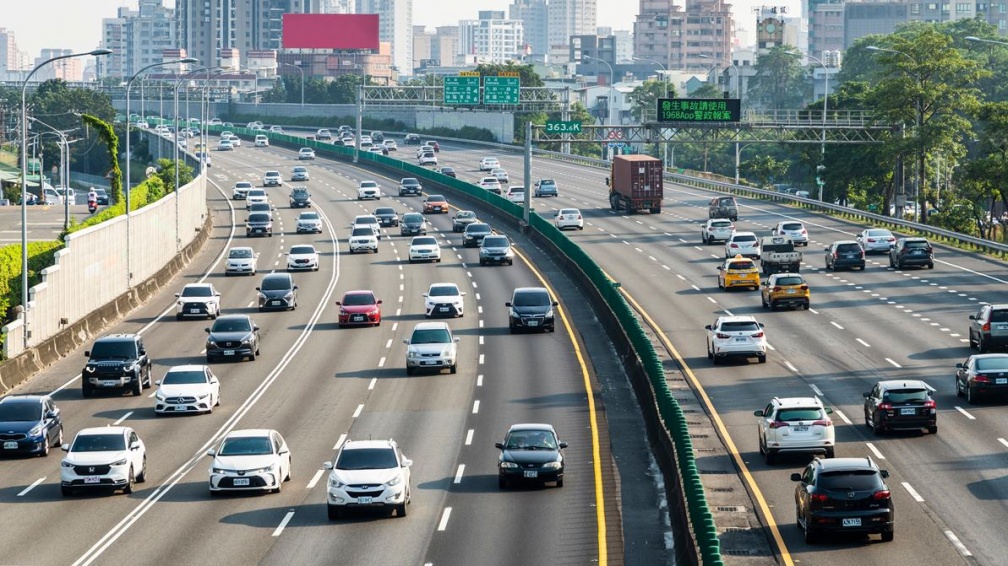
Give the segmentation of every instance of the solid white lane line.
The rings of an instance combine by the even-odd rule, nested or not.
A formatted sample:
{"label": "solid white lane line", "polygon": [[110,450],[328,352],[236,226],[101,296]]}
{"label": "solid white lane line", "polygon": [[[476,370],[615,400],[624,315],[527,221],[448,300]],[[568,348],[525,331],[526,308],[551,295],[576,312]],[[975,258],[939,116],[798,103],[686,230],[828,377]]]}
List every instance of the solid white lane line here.
{"label": "solid white lane line", "polygon": [[359,404],[354,412],[352,416],[352,418],[358,418],[362,412],[363,408],[364,408],[364,404]]}
{"label": "solid white lane line", "polygon": [[321,478],[325,470],[324,469],[320,469],[316,471],[316,472],[308,483],[306,489],[310,490],[313,489],[318,482]]}
{"label": "solid white lane line", "polygon": [[447,526],[448,521],[451,513],[452,507],[446,507],[443,512],[442,516],[437,529],[439,531],[445,531]]}
{"label": "solid white lane line", "polygon": [[42,477],[37,480],[18,493],[16,497],[22,497],[28,493],[34,488],[39,485],[47,479],[46,477]]}
{"label": "solid white lane line", "polygon": [[344,433],[339,436],[337,441],[333,447],[333,450],[338,450],[345,440],[347,436],[348,435]]}
{"label": "solid white lane line", "polygon": [[973,556],[972,554],[951,530],[947,530],[943,532],[949,540],[960,553],[963,557],[969,557]]}
{"label": "solid white lane line", "polygon": [[830,321],[831,325],[835,326],[836,328],[840,330],[844,330],[844,327],[834,321]]}
{"label": "solid white lane line", "polygon": [[377,382],[377,378],[372,378],[372,379],[369,384],[368,389],[369,390],[373,390]]}
{"label": "solid white lane line", "polygon": [[457,471],[454,478],[454,484],[460,484],[461,482],[465,466],[464,464],[459,464]]}
{"label": "solid white lane line", "polygon": [[785,361],[785,366],[790,370],[795,373],[799,373],[796,367],[788,361]]}
{"label": "solid white lane line", "polygon": [[879,460],[881,460],[885,459],[885,458],[879,450],[875,447],[873,443],[867,441],[866,445],[873,453]]}
{"label": "solid white lane line", "polygon": [[865,341],[859,338],[856,338],[856,341],[865,347],[871,348],[870,347],[872,346]]}
{"label": "solid white lane line", "polygon": [[971,414],[964,409],[960,406],[955,406],[955,409],[965,416],[970,420],[976,420],[976,417]]}
{"label": "solid white lane line", "polygon": [[885,362],[886,361],[892,365],[897,368],[903,368],[900,364],[889,358],[885,358]]}
{"label": "solid white lane line", "polygon": [[810,388],[820,397],[824,396],[823,392],[814,384],[810,384]]}
{"label": "solid white lane line", "polygon": [[919,494],[908,482],[902,482],[903,486],[915,501],[919,503],[923,503],[924,499]]}
{"label": "solid white lane line", "polygon": [[477,414],[479,410],[480,402],[479,400],[474,400],[473,405],[472,412],[473,414]]}
{"label": "solid white lane line", "polygon": [[834,409],[834,413],[840,417],[845,423],[849,425],[853,424],[851,420],[841,411],[836,409]]}
{"label": "solid white lane line", "polygon": [[386,357],[381,357],[378,363],[378,367],[380,368],[384,366],[386,359]]}
{"label": "solid white lane line", "polygon": [[474,429],[468,429],[465,441],[465,445],[468,446],[472,444],[472,442],[474,434]]}
{"label": "solid white lane line", "polygon": [[129,411],[119,419],[113,423],[113,426],[117,426],[119,425],[129,417],[133,414],[133,411]]}
{"label": "solid white lane line", "polygon": [[284,517],[276,529],[273,531],[272,536],[275,537],[281,536],[280,535],[295,513],[295,511],[291,510]]}

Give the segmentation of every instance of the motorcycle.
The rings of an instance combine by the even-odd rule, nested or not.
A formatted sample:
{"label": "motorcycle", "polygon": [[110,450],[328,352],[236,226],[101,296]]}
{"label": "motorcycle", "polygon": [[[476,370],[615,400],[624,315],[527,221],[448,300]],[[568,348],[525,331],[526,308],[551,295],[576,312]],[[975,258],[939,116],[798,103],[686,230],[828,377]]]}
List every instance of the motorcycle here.
{"label": "motorcycle", "polygon": [[88,202],[88,211],[90,214],[94,214],[97,210],[98,208],[98,204],[96,199],[93,200],[89,199]]}

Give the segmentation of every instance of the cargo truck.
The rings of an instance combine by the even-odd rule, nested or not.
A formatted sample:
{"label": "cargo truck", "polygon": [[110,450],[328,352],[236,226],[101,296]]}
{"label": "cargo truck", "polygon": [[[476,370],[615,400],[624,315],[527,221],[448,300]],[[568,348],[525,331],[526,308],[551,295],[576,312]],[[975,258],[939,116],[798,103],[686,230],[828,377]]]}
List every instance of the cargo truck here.
{"label": "cargo truck", "polygon": [[625,210],[628,214],[647,209],[654,214],[660,213],[663,199],[663,165],[660,159],[643,155],[618,155],[613,158],[610,175],[606,179],[606,183],[609,187],[609,202],[612,210]]}

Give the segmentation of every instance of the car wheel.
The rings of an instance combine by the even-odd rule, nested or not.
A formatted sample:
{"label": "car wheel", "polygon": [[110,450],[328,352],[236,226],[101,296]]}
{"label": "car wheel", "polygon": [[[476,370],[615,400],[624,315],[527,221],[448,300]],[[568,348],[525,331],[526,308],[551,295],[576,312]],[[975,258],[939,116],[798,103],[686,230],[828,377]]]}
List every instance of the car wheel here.
{"label": "car wheel", "polygon": [[183,316],[181,313],[177,313],[176,316],[176,320],[180,321],[183,320],[184,317]]}
{"label": "car wheel", "polygon": [[825,456],[827,458],[834,458],[835,456],[835,449],[829,448],[830,449],[826,449]]}
{"label": "car wheel", "polygon": [[257,356],[258,351],[252,351],[249,355],[248,357],[249,361],[255,361]]}
{"label": "car wheel", "polygon": [[884,542],[889,542],[893,541],[894,537],[894,532],[893,530],[890,530],[883,532],[881,536],[881,540]]}
{"label": "car wheel", "polygon": [[450,368],[450,373],[452,374],[456,374],[457,372],[457,364],[453,364]]}
{"label": "car wheel", "polygon": [[90,385],[86,383],[82,385],[82,396],[85,398],[91,398],[93,395],[93,390]]}
{"label": "car wheel", "polygon": [[711,354],[710,357],[712,361],[713,365],[720,365],[721,361],[720,358],[715,355]]}
{"label": "car wheel", "polygon": [[[934,268],[934,264],[933,263],[929,263],[928,265],[928,269],[931,270],[935,269]],[[890,538],[891,541],[891,536]],[[889,534],[891,535],[891,533]]]}
{"label": "car wheel", "polygon": [[988,347],[984,344],[983,335],[982,333],[978,335],[977,342],[977,350],[981,353],[982,353],[986,352],[987,348]]}
{"label": "car wheel", "polygon": [[142,395],[143,385],[142,379],[143,379],[142,375],[138,374],[134,376],[134,382],[132,391],[134,396],[138,396]]}
{"label": "car wheel", "polygon": [[967,403],[971,405],[975,404],[978,399],[974,399],[974,394],[973,387],[966,385],[965,390]]}
{"label": "car wheel", "polygon": [[767,359],[766,354],[762,354],[758,356],[758,363],[763,364],[765,364]]}
{"label": "car wheel", "polygon": [[61,486],[61,492],[62,496],[67,497],[71,497],[74,493],[74,492],[72,488],[66,487]]}
{"label": "car wheel", "polygon": [[810,304],[811,303],[808,302],[804,303],[803,308],[805,310],[809,310],[810,308]]}
{"label": "car wheel", "polygon": [[769,450],[765,450],[764,455],[765,461],[768,466],[775,464],[776,454]]}
{"label": "car wheel", "polygon": [[810,545],[815,543],[816,539],[815,534],[811,527],[809,517],[806,515],[804,519],[804,526],[803,530],[804,534],[804,539],[805,543]]}
{"label": "car wheel", "polygon": [[134,474],[132,466],[129,471],[127,484],[122,490],[124,494],[132,494],[134,486],[135,480]]}
{"label": "car wheel", "polygon": [[136,483],[145,483],[147,478],[146,473],[147,475],[147,465],[146,454],[142,461],[142,467],[139,475],[136,476]]}
{"label": "car wheel", "polygon": [[711,349],[709,341],[707,343],[707,355],[708,359],[712,359],[714,358],[712,349]]}
{"label": "car wheel", "polygon": [[928,430],[929,434],[937,434],[938,430],[938,429],[937,425],[932,425],[928,427]]}
{"label": "car wheel", "polygon": [[402,518],[407,516],[407,504],[405,501],[401,504],[397,505],[395,510],[398,518]]}
{"label": "car wheel", "polygon": [[889,267],[891,268],[895,268],[895,263],[892,257],[893,256],[890,256],[889,261]]}
{"label": "car wheel", "polygon": [[558,488],[562,488],[564,483],[564,480],[561,478],[556,481],[556,487]]}
{"label": "car wheel", "polygon": [[770,302],[769,300],[769,308],[771,311],[775,311],[777,310],[777,306],[776,303],[771,300]]}

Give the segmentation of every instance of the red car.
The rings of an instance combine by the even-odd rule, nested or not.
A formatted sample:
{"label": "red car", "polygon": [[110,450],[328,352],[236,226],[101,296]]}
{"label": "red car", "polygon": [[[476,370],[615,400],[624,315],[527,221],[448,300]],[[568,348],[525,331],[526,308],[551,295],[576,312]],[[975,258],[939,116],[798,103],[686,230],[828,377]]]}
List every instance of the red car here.
{"label": "red car", "polygon": [[367,290],[346,291],[341,301],[335,302],[339,308],[339,327],[352,326],[378,326],[381,322],[381,300],[377,299],[373,291]]}
{"label": "red car", "polygon": [[428,195],[423,203],[423,213],[448,213],[448,204],[445,198],[440,195]]}

